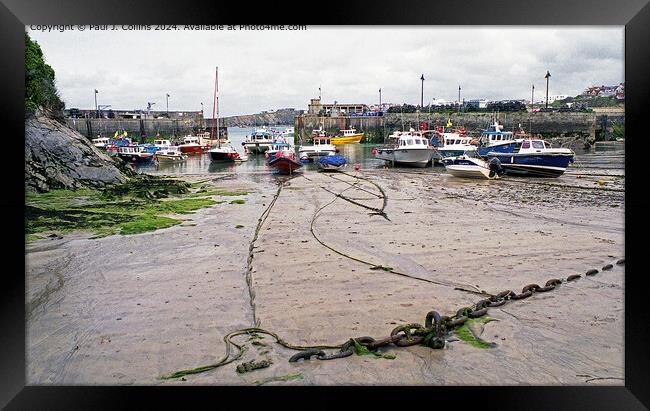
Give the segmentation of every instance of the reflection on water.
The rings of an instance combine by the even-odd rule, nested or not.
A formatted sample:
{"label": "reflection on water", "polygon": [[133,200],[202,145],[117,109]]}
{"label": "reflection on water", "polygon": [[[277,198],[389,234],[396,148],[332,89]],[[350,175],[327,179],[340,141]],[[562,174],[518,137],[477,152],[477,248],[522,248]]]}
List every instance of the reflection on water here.
{"label": "reflection on water", "polygon": [[[138,171],[143,173],[172,175],[218,173],[225,174],[231,173],[244,175],[256,181],[274,181],[274,170],[266,165],[266,160],[264,154],[248,155],[248,161],[231,163],[212,162],[208,153],[189,156],[187,160],[181,163],[169,162],[163,162],[136,166]],[[600,142],[590,149],[576,149],[576,160],[574,164],[575,167],[624,169],[624,142]],[[349,171],[353,170],[353,166],[358,164],[362,170],[379,169],[391,166],[382,160],[377,160],[371,152],[376,144],[346,144],[338,146],[339,153],[347,159]],[[233,146],[241,155],[245,154],[242,143],[255,128],[248,128],[228,127],[229,140]],[[445,173],[443,166],[428,167],[416,169],[420,172]],[[319,169],[315,163],[307,163],[299,171],[314,171]],[[405,171],[414,169],[404,167]]]}

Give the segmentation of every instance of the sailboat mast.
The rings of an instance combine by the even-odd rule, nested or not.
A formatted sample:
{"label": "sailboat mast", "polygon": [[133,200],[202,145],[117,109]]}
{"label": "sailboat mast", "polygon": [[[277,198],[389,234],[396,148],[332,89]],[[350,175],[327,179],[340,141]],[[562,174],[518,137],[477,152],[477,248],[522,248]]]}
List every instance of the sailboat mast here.
{"label": "sailboat mast", "polygon": [[216,105],[217,125],[217,135],[218,147],[220,147],[220,143],[219,122],[219,105],[218,84],[218,65],[216,68],[216,82],[215,80],[216,85],[215,89],[216,101]]}
{"label": "sailboat mast", "polygon": [[215,139],[214,138],[214,120],[215,120],[216,94],[217,80],[215,76],[215,84],[213,102],[213,108],[212,119],[211,136],[211,140]]}

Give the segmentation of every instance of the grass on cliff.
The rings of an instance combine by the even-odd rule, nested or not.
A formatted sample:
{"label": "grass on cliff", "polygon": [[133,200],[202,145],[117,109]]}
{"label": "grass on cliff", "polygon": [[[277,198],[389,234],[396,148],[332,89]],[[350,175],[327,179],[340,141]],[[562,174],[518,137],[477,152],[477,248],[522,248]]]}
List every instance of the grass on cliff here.
{"label": "grass on cliff", "polygon": [[116,234],[134,234],[166,228],[182,223],[184,220],[172,217],[179,214],[189,214],[199,209],[227,202],[212,198],[219,189],[207,190],[203,193],[195,193],[191,184],[179,180],[144,176],[131,179],[128,183],[116,185],[104,190],[83,189],[79,190],[55,190],[45,193],[27,193],[26,200],[25,222],[26,228],[26,241],[38,240],[46,232],[64,233],[78,230],[91,231],[95,238]]}

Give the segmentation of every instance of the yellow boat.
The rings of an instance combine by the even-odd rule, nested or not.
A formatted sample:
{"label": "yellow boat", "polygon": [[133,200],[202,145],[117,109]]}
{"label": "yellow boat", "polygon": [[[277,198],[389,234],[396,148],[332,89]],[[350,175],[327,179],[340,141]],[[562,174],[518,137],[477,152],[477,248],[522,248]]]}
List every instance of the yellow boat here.
{"label": "yellow boat", "polygon": [[331,137],[330,142],[335,145],[340,144],[355,143],[359,143],[364,136],[363,132],[356,132],[356,129],[350,129],[346,130],[339,130],[344,134],[341,136]]}

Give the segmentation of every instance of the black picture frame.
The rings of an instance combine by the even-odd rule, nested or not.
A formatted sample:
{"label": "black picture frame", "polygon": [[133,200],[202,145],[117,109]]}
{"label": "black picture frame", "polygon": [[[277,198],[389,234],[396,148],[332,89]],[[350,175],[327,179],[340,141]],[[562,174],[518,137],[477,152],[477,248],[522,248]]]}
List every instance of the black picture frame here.
{"label": "black picture frame", "polygon": [[[646,0],[630,0],[622,3],[610,0],[581,1],[551,0],[502,0],[495,2],[480,0],[411,3],[382,1],[331,4],[287,2],[270,4],[273,13],[256,3],[224,4],[206,1],[181,2],[169,0],[149,0],[137,2],[52,0],[2,0],[0,7],[0,34],[2,50],[0,108],[6,153],[2,200],[4,243],[2,249],[5,265],[2,288],[0,335],[0,405],[12,409],[78,409],[153,408],[152,400],[167,407],[193,408],[199,400],[206,407],[224,407],[224,397],[238,404],[276,404],[312,408],[334,408],[358,399],[368,406],[405,407],[477,406],[488,409],[561,409],[594,410],[609,409],[642,410],[650,406],[650,396],[648,326],[650,319],[645,303],[643,251],[648,224],[644,216],[650,204],[643,194],[645,176],[641,167],[644,158],[642,120],[649,96],[650,50],[649,44],[650,6]],[[12,151],[24,134],[24,31],[27,24],[224,24],[244,21],[256,24],[287,23],[303,24],[480,25],[625,25],[626,134],[632,137],[626,141],[625,249],[626,253],[625,301],[625,386],[503,387],[276,387],[270,389],[238,387],[103,387],[25,386],[25,304],[24,261],[21,257],[24,235],[24,187],[20,174],[25,167],[20,155]],[[298,12],[289,18],[288,12]]]}

